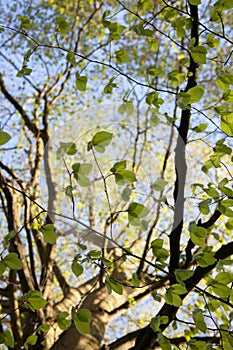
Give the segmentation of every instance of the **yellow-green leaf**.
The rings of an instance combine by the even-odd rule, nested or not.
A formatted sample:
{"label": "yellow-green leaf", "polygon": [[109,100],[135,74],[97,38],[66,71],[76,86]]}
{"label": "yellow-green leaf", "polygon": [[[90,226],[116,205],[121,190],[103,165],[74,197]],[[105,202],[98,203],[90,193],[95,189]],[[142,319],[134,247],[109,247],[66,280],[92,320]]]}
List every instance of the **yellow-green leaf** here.
{"label": "yellow-green leaf", "polygon": [[221,116],[221,124],[220,124],[222,131],[226,133],[229,136],[233,136],[233,113],[228,113],[230,114]]}
{"label": "yellow-green leaf", "polygon": [[0,146],[8,142],[11,138],[11,137],[8,133],[1,130],[0,131]]}

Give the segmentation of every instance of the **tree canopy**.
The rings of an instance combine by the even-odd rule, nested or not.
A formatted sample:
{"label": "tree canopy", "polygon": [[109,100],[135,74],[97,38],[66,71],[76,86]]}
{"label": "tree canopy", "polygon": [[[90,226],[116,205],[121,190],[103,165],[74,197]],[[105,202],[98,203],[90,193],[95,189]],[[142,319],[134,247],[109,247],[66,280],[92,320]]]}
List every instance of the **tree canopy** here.
{"label": "tree canopy", "polygon": [[233,0],[195,0],[167,1],[163,0],[115,1],[79,0],[12,0],[3,4],[0,28],[0,107],[1,111],[0,134],[0,217],[1,221],[0,290],[0,342],[2,349],[101,350],[189,349],[193,350],[232,349],[233,281],[232,261],[233,247],[233,161],[232,148],[233,127],[232,18]]}

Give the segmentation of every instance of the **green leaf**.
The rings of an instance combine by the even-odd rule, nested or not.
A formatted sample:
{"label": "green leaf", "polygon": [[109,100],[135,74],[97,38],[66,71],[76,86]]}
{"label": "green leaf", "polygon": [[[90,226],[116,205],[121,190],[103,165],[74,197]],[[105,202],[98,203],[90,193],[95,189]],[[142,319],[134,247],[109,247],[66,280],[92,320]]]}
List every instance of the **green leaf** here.
{"label": "green leaf", "polygon": [[128,170],[120,170],[115,173],[115,181],[117,185],[123,185],[128,183],[132,183],[136,181],[137,181],[135,174],[132,171]]}
{"label": "green leaf", "polygon": [[180,307],[182,304],[182,300],[179,295],[171,293],[169,292],[171,291],[167,291],[167,292],[164,297],[164,298],[167,303],[167,304],[177,306],[175,307]]}
{"label": "green leaf", "polygon": [[92,317],[90,310],[86,309],[80,309],[77,311],[76,312],[74,306],[72,309],[72,318],[74,322],[75,326],[79,333],[84,334],[90,334],[90,325]]}
{"label": "green leaf", "polygon": [[72,165],[72,168],[74,172],[74,177],[79,184],[79,185],[83,187],[87,187],[91,184],[89,179],[86,176],[86,174],[90,173],[90,172],[92,169],[92,164],[86,163],[80,164],[82,163],[76,163]]}
{"label": "green leaf", "polygon": [[140,36],[153,37],[154,34],[153,30],[145,28],[144,27],[144,23],[141,21],[139,24],[134,26],[134,30],[136,34]]}
{"label": "green leaf", "polygon": [[183,269],[176,269],[175,272],[176,280],[182,285],[183,285],[183,281],[184,281],[188,279],[193,275],[194,271]]}
{"label": "green leaf", "polygon": [[83,272],[84,271],[82,265],[80,264],[75,260],[72,263],[71,268],[73,273],[74,273],[76,277],[79,277]]}
{"label": "green leaf", "polygon": [[227,90],[229,91],[225,91],[223,94],[223,97],[224,101],[229,102],[227,103],[232,103],[233,101],[233,90]]}
{"label": "green leaf", "polygon": [[211,33],[211,35],[210,33],[207,37],[207,40],[206,41],[208,46],[212,48],[214,48],[218,47],[220,43],[219,39],[215,35]]}
{"label": "green leaf", "polygon": [[226,91],[230,88],[228,87],[233,84],[233,74],[227,73],[221,73],[223,74],[219,74],[216,81],[217,86],[222,90]]}
{"label": "green leaf", "polygon": [[157,333],[157,332],[159,333],[161,332],[160,327],[161,324],[167,324],[169,321],[169,317],[167,316],[156,316],[151,319],[150,326],[153,330],[153,331]]}
{"label": "green leaf", "polygon": [[197,260],[199,266],[204,267],[205,267],[215,264],[216,260],[215,256],[214,258],[214,253],[210,252],[205,252],[201,253],[196,256],[196,260]]}
{"label": "green leaf", "polygon": [[158,316],[154,317],[151,319],[150,326],[155,333],[160,332],[161,332],[160,327],[160,318],[161,317]]}
{"label": "green leaf", "polygon": [[158,93],[156,92],[151,92],[146,95],[146,102],[148,105],[152,105],[152,103],[155,107],[159,108],[161,104],[165,103],[163,102],[165,101],[161,98],[160,98]]}
{"label": "green leaf", "polygon": [[128,210],[129,213],[131,214],[135,214],[137,217],[142,218],[147,216],[149,212],[149,211],[144,205],[134,202],[132,202],[129,207]]}
{"label": "green leaf", "polygon": [[224,179],[220,181],[218,185],[218,189],[227,196],[229,197],[233,197],[233,190],[228,187],[224,186],[229,182],[227,178],[224,178]]}
{"label": "green leaf", "polygon": [[148,228],[148,226],[149,222],[145,220],[140,220],[140,227],[142,231],[146,231]]}
{"label": "green leaf", "polygon": [[226,145],[224,143],[224,139],[221,139],[216,142],[216,146],[214,148],[214,152],[219,154],[217,155],[220,157],[226,154],[231,155],[232,151],[232,149]]}
{"label": "green leaf", "polygon": [[194,339],[193,339],[189,341],[188,344],[190,350],[207,350],[207,346],[209,346],[203,341],[198,341]]}
{"label": "green leaf", "polygon": [[153,7],[153,6],[150,0],[139,0],[137,5],[139,10],[142,10],[147,11],[152,9]]}
{"label": "green leaf", "polygon": [[11,138],[11,137],[8,133],[1,130],[0,131],[0,146],[8,142]]}
{"label": "green leaf", "polygon": [[210,170],[213,166],[213,163],[209,160],[208,160],[205,162],[204,163],[202,167],[202,171],[206,174],[208,174],[209,168]]}
{"label": "green leaf", "polygon": [[219,197],[219,193],[216,189],[209,187],[211,188],[204,188],[204,190],[207,194],[208,196],[214,198],[214,199],[218,199]]}
{"label": "green leaf", "polygon": [[23,67],[21,70],[20,69],[16,75],[16,77],[30,76],[29,75],[31,74],[32,70],[32,69],[27,67]]}
{"label": "green leaf", "polygon": [[147,68],[147,74],[148,74],[152,76],[156,77],[162,74],[163,72],[163,70],[159,68],[153,67]]}
{"label": "green leaf", "polygon": [[205,333],[207,329],[207,326],[204,320],[203,311],[201,309],[197,308],[194,311],[193,317],[195,324],[197,328],[198,329],[202,332]]}
{"label": "green leaf", "polygon": [[107,291],[108,294],[111,294],[112,290],[109,280],[109,278],[106,278],[105,283],[105,284]]}
{"label": "green leaf", "polygon": [[158,336],[158,342],[162,350],[171,350],[171,345],[169,340],[161,333],[159,333]]}
{"label": "green leaf", "polygon": [[197,226],[195,222],[191,222],[189,226],[190,236],[190,237],[194,244],[201,246],[204,246],[205,242],[205,240],[207,233],[206,229],[205,229],[202,227]]}
{"label": "green leaf", "polygon": [[157,259],[157,260],[162,261],[166,260],[169,257],[169,253],[167,249],[163,248],[163,240],[161,239],[156,239],[151,242],[151,246],[153,254]]}
{"label": "green leaf", "polygon": [[184,82],[185,78],[186,78],[185,74],[180,72],[181,71],[175,70],[172,71],[168,73],[168,78],[170,82],[171,85],[174,86],[180,86],[181,83]]}
{"label": "green leaf", "polygon": [[140,285],[140,279],[139,281],[138,277],[136,273],[133,273],[132,279],[132,283],[133,287],[139,287]]}
{"label": "green leaf", "polygon": [[4,273],[7,267],[5,263],[3,262],[5,261],[0,261],[0,276]]}
{"label": "green leaf", "polygon": [[158,40],[155,38],[150,38],[149,36],[148,41],[148,45],[149,49],[153,51],[157,51],[158,49]]}
{"label": "green leaf", "polygon": [[104,93],[107,94],[112,94],[113,88],[117,88],[119,86],[111,81],[109,81],[109,82],[104,88]]}
{"label": "green leaf", "polygon": [[197,126],[192,128],[192,130],[198,133],[204,132],[206,129],[208,125],[204,123],[201,123]]}
{"label": "green leaf", "polygon": [[134,111],[134,107],[132,101],[127,101],[125,102],[119,106],[118,111],[119,113],[123,115],[123,114],[127,114],[128,116],[132,114]]}
{"label": "green leaf", "polygon": [[4,249],[7,248],[11,240],[15,235],[15,233],[13,230],[11,231],[7,234],[4,236],[4,240],[3,245]]}
{"label": "green leaf", "polygon": [[194,87],[190,89],[189,89],[187,93],[191,96],[190,101],[189,103],[191,104],[199,101],[202,97],[204,93],[204,89],[200,86],[196,86]]}
{"label": "green leaf", "polygon": [[92,257],[93,258],[98,259],[101,255],[101,251],[93,250],[92,250],[88,252],[87,255],[88,256]]}
{"label": "green leaf", "polygon": [[60,141],[59,143],[60,145],[57,151],[57,158],[60,159],[66,154],[70,156],[71,156],[77,153],[77,151],[75,143],[71,142],[62,142]]}
{"label": "green leaf", "polygon": [[9,329],[8,329],[3,332],[4,338],[4,344],[10,348],[14,348],[14,340],[13,335]]}
{"label": "green leaf", "polygon": [[103,257],[100,258],[100,260],[106,265],[104,266],[108,266],[108,267],[113,265],[113,262],[110,260]]}
{"label": "green leaf", "polygon": [[161,249],[163,246],[163,239],[159,238],[157,239],[156,239],[151,242],[151,246],[157,249]]}
{"label": "green leaf", "polygon": [[232,293],[231,287],[230,289],[225,283],[220,283],[215,281],[214,280],[211,284],[214,292],[216,295],[222,298],[228,298]]}
{"label": "green leaf", "polygon": [[72,197],[72,191],[75,189],[73,187],[69,185],[69,187],[68,185],[65,189],[65,192],[66,196],[70,197],[71,199]]}
{"label": "green leaf", "polygon": [[73,52],[68,52],[66,56],[67,61],[73,65],[75,68],[76,64],[75,55]]}
{"label": "green leaf", "polygon": [[233,273],[222,271],[223,272],[219,272],[215,278],[215,281],[226,284],[233,283]]}
{"label": "green leaf", "polygon": [[206,60],[207,50],[205,46],[197,45],[199,46],[195,46],[190,49],[193,60],[197,63],[201,64],[205,64],[206,62]]}
{"label": "green leaf", "polygon": [[233,210],[232,210],[229,208],[233,206],[233,199],[226,199],[221,201],[219,207],[218,205],[218,210],[223,214],[228,217],[233,217]]}
{"label": "green leaf", "polygon": [[128,202],[130,199],[131,192],[132,192],[130,188],[128,187],[124,188],[124,189],[121,194],[121,197],[124,202]]}
{"label": "green leaf", "polygon": [[182,300],[180,296],[178,295],[182,295],[188,292],[187,291],[187,290],[183,285],[179,284],[174,284],[168,289],[165,295],[165,300],[167,303],[175,306],[178,307],[182,305]]}
{"label": "green leaf", "polygon": [[87,76],[81,76],[77,71],[75,75],[76,77],[76,89],[80,91],[86,91],[87,85],[87,78],[88,80]]}
{"label": "green leaf", "polygon": [[43,234],[45,242],[51,244],[56,244],[56,234],[54,230],[54,226],[51,224],[46,224],[48,225],[44,225],[41,229],[41,231]]}
{"label": "green leaf", "polygon": [[117,294],[122,295],[123,293],[123,287],[120,282],[117,281],[111,277],[107,276],[106,279],[107,284],[109,284],[110,289],[117,293]]}
{"label": "green leaf", "polygon": [[86,250],[87,248],[87,246],[83,244],[82,245],[79,241],[77,244],[80,249],[82,250]]}
{"label": "green leaf", "polygon": [[63,312],[62,312],[56,316],[56,320],[60,329],[62,330],[66,330],[71,325],[71,321],[66,319],[69,315],[69,313],[65,311]]}
{"label": "green leaf", "polygon": [[110,144],[113,136],[113,134],[105,131],[101,131],[97,133],[96,133],[92,139],[92,144],[95,148],[96,150],[96,146],[99,146],[104,148]]}
{"label": "green leaf", "polygon": [[127,164],[126,160],[122,160],[124,161],[116,162],[112,168],[109,170],[112,172],[117,172],[117,171],[126,169]]}
{"label": "green leaf", "polygon": [[144,205],[134,202],[132,202],[129,206],[127,212],[128,210],[128,219],[130,224],[134,226],[140,226],[140,219],[145,217],[148,215],[149,211]]}
{"label": "green leaf", "polygon": [[69,28],[69,26],[67,22],[63,16],[60,16],[56,18],[57,27],[56,28],[60,33],[65,34],[68,32]]}
{"label": "green leaf", "polygon": [[151,126],[156,127],[160,122],[160,120],[158,116],[157,115],[156,111],[152,110],[152,113],[150,118],[150,122]]}
{"label": "green leaf", "polygon": [[221,124],[220,124],[222,131],[226,133],[229,136],[233,136],[233,113],[229,113],[228,115],[222,115],[221,118]]}
{"label": "green leaf", "polygon": [[33,27],[32,24],[30,22],[30,18],[27,16],[20,16],[21,23],[21,27],[27,30],[33,29],[31,28]]}
{"label": "green leaf", "polygon": [[21,270],[23,268],[21,260],[19,259],[17,254],[15,253],[10,253],[4,258],[3,262],[4,260],[5,265],[9,268],[13,270]]}
{"label": "green leaf", "polygon": [[207,328],[206,324],[204,320],[203,311],[200,309],[195,309],[193,313],[193,317],[195,324],[198,330],[199,329],[201,332],[205,333],[207,329]]}
{"label": "green leaf", "polygon": [[181,92],[177,94],[178,103],[179,107],[183,110],[190,109],[190,106],[189,106],[191,98],[191,94],[190,96],[189,94],[185,92]]}
{"label": "green leaf", "polygon": [[122,34],[126,27],[125,26],[120,24],[116,22],[112,22],[105,20],[103,22],[104,27],[107,27],[109,29],[110,33],[109,37],[113,40],[119,40],[121,38],[121,34]]}
{"label": "green leaf", "polygon": [[233,218],[232,218],[228,220],[225,225],[228,230],[233,230]]}
{"label": "green leaf", "polygon": [[158,178],[153,184],[152,186],[153,190],[158,191],[162,191],[167,184],[167,180],[166,182],[163,178]]}
{"label": "green leaf", "polygon": [[74,177],[76,181],[77,181],[79,185],[83,187],[87,187],[91,185],[91,183],[89,179],[84,175],[81,173],[74,173]]}
{"label": "green leaf", "polygon": [[233,0],[224,0],[220,2],[223,10],[225,10],[232,9],[233,7]]}
{"label": "green leaf", "polygon": [[37,329],[37,333],[43,333],[47,332],[50,328],[50,324],[46,323],[44,324],[43,324]]}
{"label": "green leaf", "polygon": [[187,291],[187,290],[183,285],[179,284],[174,284],[170,287],[170,291],[174,294],[182,295],[188,292]]}
{"label": "green leaf", "polygon": [[38,337],[37,335],[31,335],[26,339],[25,348],[26,350],[29,349],[29,345],[35,345],[37,341]]}
{"label": "green leaf", "polygon": [[210,199],[205,200],[201,201],[198,205],[198,207],[200,211],[203,215],[207,215],[210,211],[209,206],[212,202],[212,200]]}
{"label": "green leaf", "polygon": [[116,54],[116,59],[118,64],[121,64],[127,62],[129,60],[129,56],[128,55],[124,49],[119,49],[121,50],[117,50],[115,54]]}
{"label": "green leaf", "polygon": [[32,290],[20,297],[20,301],[21,301],[30,309],[34,312],[34,311],[44,307],[47,303],[47,301],[41,297],[41,292],[36,290]]}
{"label": "green leaf", "polygon": [[197,5],[201,4],[201,0],[189,0],[189,3],[192,5]]}
{"label": "green leaf", "polygon": [[156,290],[155,289],[152,293],[152,296],[155,301],[161,302],[161,298],[160,295],[158,295]]}

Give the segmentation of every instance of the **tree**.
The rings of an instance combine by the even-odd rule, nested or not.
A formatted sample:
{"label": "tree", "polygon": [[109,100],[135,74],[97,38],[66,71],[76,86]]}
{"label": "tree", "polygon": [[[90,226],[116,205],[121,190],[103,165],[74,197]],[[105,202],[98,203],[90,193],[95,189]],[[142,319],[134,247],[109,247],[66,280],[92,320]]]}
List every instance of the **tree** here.
{"label": "tree", "polygon": [[1,317],[0,342],[8,349],[156,349],[231,349],[233,345],[231,326],[233,299],[232,288],[233,282],[232,263],[233,245],[232,236],[233,220],[232,157],[233,115],[231,111],[233,76],[231,70],[232,42],[231,38],[232,22],[230,14],[233,2],[222,0],[205,2],[200,0],[180,1],[72,1],[34,0],[4,4],[2,9],[4,21],[1,25],[1,70],[0,82],[2,118],[0,136],[1,154],[1,228],[2,232],[0,269],[1,281]]}

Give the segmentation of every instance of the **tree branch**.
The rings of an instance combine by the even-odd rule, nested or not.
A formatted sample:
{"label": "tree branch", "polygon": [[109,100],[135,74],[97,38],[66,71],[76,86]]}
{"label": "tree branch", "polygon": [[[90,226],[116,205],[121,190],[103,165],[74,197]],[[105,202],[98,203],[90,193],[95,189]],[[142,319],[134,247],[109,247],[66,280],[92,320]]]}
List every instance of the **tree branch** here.
{"label": "tree branch", "polygon": [[[185,200],[184,195],[184,191],[186,179],[187,168],[185,156],[185,152],[191,114],[190,108],[185,109],[187,110],[182,110],[181,121],[178,130],[179,135],[178,136],[177,143],[175,151],[175,163],[176,177],[174,191],[174,199],[175,205],[173,226],[172,231],[170,235],[170,254],[169,271],[172,276],[172,282],[176,282],[173,274],[175,270],[179,267],[180,249],[180,239],[183,228],[183,222],[184,202]],[[198,12],[198,6],[190,5],[190,14],[193,21],[191,32],[191,40],[195,40],[194,46],[198,45],[199,38],[198,29],[199,31]],[[198,66],[194,61],[190,54],[190,64],[188,70],[189,76],[185,90],[185,92],[196,85],[197,74],[197,70]]]}

